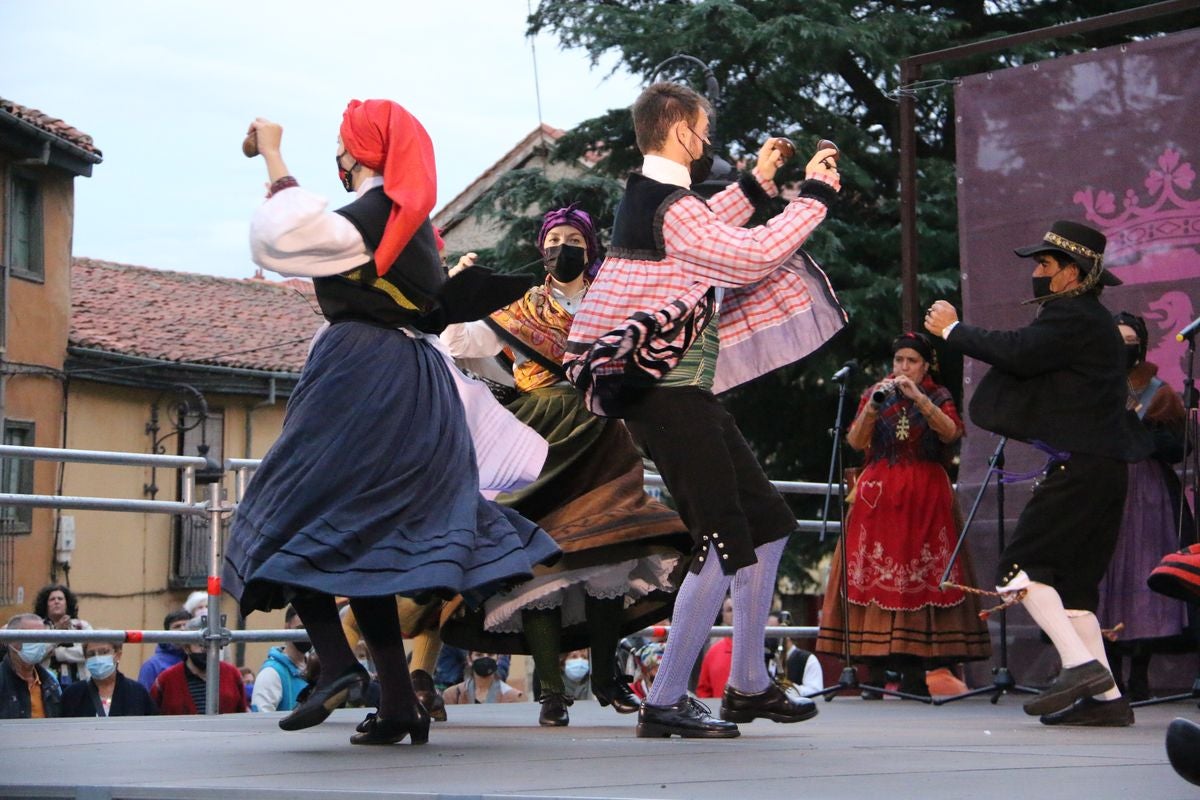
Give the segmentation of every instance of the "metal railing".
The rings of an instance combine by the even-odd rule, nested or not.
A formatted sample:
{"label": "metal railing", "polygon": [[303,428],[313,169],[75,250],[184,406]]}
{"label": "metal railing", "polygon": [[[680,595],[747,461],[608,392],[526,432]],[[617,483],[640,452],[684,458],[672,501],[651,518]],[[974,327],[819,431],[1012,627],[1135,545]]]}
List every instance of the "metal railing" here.
{"label": "metal railing", "polygon": [[[207,573],[208,613],[202,630],[191,631],[107,630],[71,631],[0,629],[0,642],[81,643],[85,642],[201,644],[206,648],[206,696],[204,714],[218,714],[220,649],[231,643],[305,641],[309,638],[303,629],[247,631],[226,629],[221,611],[221,584],[220,580],[222,516],[234,511],[244,496],[251,474],[260,466],[261,459],[227,459],[223,466],[198,457],[0,445],[0,457],[58,462],[170,468],[181,470],[181,500],[175,501],[0,493],[0,507],[7,506],[162,514],[192,518],[206,517],[208,522]],[[827,490],[826,484],[794,481],[771,481],[781,493],[823,495]],[[810,637],[816,635],[817,627],[784,626],[767,628],[768,635]],[[226,470],[235,472],[235,503],[226,506],[221,498],[221,478]],[[671,626],[653,626],[633,635],[665,636]],[[797,520],[800,530],[822,530],[821,520]],[[663,488],[661,476],[647,472],[646,486]],[[709,636],[716,637],[732,635],[732,628],[715,626]],[[197,484],[207,485],[207,501],[195,501]],[[830,521],[825,527],[833,532],[841,529],[837,521]]]}
{"label": "metal railing", "polygon": [[[0,493],[0,506],[32,507],[162,514],[186,516],[207,516],[209,525],[208,572],[208,616],[205,631],[185,632],[193,638],[200,637],[207,650],[205,714],[218,714],[220,649],[227,643],[230,632],[223,627],[220,611],[221,596],[220,579],[221,516],[234,510],[222,504],[220,480],[223,472],[220,466],[199,457],[0,445],[0,457],[58,462],[101,464],[116,466],[148,466],[181,469],[181,500],[169,501]],[[208,500],[202,504],[195,501],[197,483],[207,484]],[[86,641],[83,631],[72,631],[67,639],[41,639],[41,641]],[[7,631],[8,634],[30,633],[48,636],[50,631]]]}

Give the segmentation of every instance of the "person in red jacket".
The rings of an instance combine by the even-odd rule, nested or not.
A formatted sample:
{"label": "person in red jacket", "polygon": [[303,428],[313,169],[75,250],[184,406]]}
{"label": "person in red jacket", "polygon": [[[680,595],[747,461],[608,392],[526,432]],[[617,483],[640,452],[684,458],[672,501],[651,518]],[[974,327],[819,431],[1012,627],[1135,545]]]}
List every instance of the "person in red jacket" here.
{"label": "person in red jacket", "polygon": [[[203,645],[189,644],[184,646],[185,659],[160,673],[151,690],[151,697],[163,715],[203,714],[206,702],[206,652]],[[245,688],[238,668],[228,662],[220,661],[218,713],[243,713],[248,711]],[[187,630],[198,630],[204,625],[203,620],[196,619],[189,623]]]}
{"label": "person in red jacket", "polygon": [[[732,662],[732,637],[725,637],[715,641],[705,654],[702,663],[695,694],[702,698],[711,698],[722,697],[728,681]],[[733,608],[732,599],[727,597],[723,603],[720,624],[724,626],[733,626]]]}

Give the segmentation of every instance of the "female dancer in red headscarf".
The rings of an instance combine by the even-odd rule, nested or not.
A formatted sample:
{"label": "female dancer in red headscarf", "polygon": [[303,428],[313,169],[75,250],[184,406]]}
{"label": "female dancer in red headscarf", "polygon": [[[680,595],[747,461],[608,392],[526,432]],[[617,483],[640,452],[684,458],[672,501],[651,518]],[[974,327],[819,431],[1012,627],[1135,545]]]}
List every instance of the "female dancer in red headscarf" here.
{"label": "female dancer in red headscarf", "polygon": [[409,736],[415,745],[427,741],[430,718],[415,696],[406,663],[394,596],[462,595],[475,603],[499,587],[530,577],[535,565],[556,558],[558,550],[546,532],[513,512],[482,499],[472,438],[448,363],[432,335],[450,322],[474,319],[511,301],[526,286],[472,270],[463,279],[446,282],[427,215],[436,201],[433,147],[422,125],[400,105],[385,100],[351,101],[343,117],[336,156],[343,185],[357,196],[349,205],[329,213],[326,200],[299,187],[280,157],[281,127],[261,118],[251,125],[271,180],[268,200],[256,213],[250,230],[255,263],[283,274],[313,276],[316,296],[329,326],[316,340],[288,407],[282,434],[263,460],[234,519],[225,560],[224,580],[244,612],[295,606],[322,662],[322,677],[307,701],[279,723],[287,731],[318,724],[367,678],[344,637],[333,596],[347,596],[370,649],[381,685],[380,707],[350,740],[356,744],[389,744]]}

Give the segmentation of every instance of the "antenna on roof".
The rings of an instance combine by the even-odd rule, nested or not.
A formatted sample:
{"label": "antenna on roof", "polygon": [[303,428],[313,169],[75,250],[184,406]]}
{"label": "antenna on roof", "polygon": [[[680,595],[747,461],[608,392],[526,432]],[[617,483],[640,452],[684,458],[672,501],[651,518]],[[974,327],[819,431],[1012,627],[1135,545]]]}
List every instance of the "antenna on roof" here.
{"label": "antenna on roof", "polygon": [[[535,39],[534,35],[529,36],[533,66],[533,73],[535,89],[535,96],[537,108],[538,124],[539,132],[543,124],[543,118],[540,94],[540,86],[538,72],[538,66],[536,54]],[[527,0],[527,5],[528,15],[532,18],[532,0]]]}

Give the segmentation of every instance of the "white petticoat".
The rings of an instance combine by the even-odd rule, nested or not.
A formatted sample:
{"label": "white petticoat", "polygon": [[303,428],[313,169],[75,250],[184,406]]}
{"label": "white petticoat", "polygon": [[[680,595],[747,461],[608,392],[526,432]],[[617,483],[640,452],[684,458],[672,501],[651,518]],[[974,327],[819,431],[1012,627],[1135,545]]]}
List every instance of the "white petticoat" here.
{"label": "white petticoat", "polygon": [[585,621],[585,594],[602,600],[624,597],[626,606],[656,590],[671,592],[677,590],[670,578],[682,558],[680,554],[664,555],[657,554],[638,559],[631,559],[614,564],[599,565],[538,576],[505,593],[495,595],[486,601],[484,626],[487,631],[497,633],[519,633],[523,631],[521,610],[544,610],[561,607],[563,628]]}

